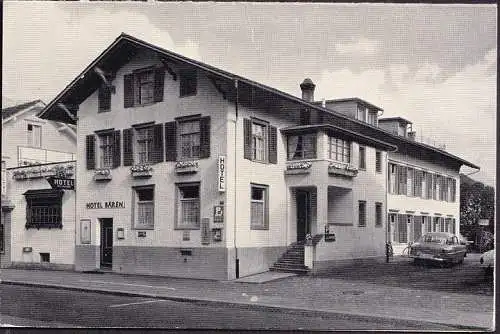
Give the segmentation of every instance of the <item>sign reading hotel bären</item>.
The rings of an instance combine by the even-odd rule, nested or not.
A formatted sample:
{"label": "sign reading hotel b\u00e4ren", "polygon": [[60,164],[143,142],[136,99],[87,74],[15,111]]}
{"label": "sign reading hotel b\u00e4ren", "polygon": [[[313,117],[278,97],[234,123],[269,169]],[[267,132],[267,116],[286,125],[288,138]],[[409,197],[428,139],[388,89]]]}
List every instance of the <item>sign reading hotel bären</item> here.
{"label": "sign reading hotel b\u00e4ren", "polygon": [[214,223],[220,223],[224,222],[224,206],[222,205],[217,205],[215,206],[214,207],[214,215],[213,219]]}
{"label": "sign reading hotel b\u00e4ren", "polygon": [[86,203],[86,208],[89,209],[116,209],[125,208],[125,202],[123,201],[108,201],[106,202],[92,202]]}
{"label": "sign reading hotel b\u00e4ren", "polygon": [[225,156],[219,156],[218,159],[218,177],[217,175],[218,191],[221,192],[225,192],[225,174],[226,176],[225,169]]}
{"label": "sign reading hotel b\u00e4ren", "polygon": [[52,177],[48,177],[46,178],[52,189],[55,189],[74,190],[74,179],[69,179]]}

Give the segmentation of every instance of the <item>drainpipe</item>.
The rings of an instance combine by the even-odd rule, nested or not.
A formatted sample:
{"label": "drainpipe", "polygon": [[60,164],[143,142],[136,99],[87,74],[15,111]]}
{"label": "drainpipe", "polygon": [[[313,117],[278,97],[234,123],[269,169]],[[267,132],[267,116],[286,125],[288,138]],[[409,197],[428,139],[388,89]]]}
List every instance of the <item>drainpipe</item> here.
{"label": "drainpipe", "polygon": [[233,240],[235,252],[235,257],[236,257],[235,261],[236,278],[239,278],[239,265],[238,250],[236,241],[237,233],[237,204],[236,206],[237,200],[237,169],[238,171],[237,164],[237,155],[238,151],[237,147],[238,111],[239,96],[238,81],[239,80],[235,79],[234,84],[236,89],[235,108],[235,121],[234,144],[234,157],[235,161],[234,168],[234,205],[233,203],[234,209],[234,233]]}

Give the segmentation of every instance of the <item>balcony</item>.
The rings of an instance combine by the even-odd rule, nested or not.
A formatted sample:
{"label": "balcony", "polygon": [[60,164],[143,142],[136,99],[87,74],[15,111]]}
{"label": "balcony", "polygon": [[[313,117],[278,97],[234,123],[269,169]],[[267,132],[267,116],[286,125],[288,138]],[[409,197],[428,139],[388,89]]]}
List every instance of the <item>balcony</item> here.
{"label": "balcony", "polygon": [[70,152],[63,152],[38,148],[18,146],[18,166],[27,166],[59,162],[76,160],[76,155]]}
{"label": "balcony", "polygon": [[53,176],[57,177],[66,178],[72,177],[74,174],[74,164],[68,164],[64,165],[60,164],[55,165],[39,165],[27,166],[23,168],[18,168],[12,173],[13,179],[18,180],[25,180],[29,179],[49,177]]}
{"label": "balcony", "polygon": [[328,174],[331,176],[338,176],[353,177],[357,176],[359,170],[355,167],[347,164],[342,164],[333,162],[328,165]]}

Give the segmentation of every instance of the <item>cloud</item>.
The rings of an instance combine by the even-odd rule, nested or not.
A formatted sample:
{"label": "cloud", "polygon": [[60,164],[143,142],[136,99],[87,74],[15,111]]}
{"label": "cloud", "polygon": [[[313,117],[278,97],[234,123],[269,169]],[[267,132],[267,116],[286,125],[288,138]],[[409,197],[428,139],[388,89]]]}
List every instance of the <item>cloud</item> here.
{"label": "cloud", "polygon": [[360,97],[384,109],[384,117],[401,116],[413,122],[413,129],[417,131],[417,138],[445,145],[448,151],[480,166],[482,171],[475,175],[476,178],[493,185],[495,181],[496,152],[495,148],[496,100],[496,47],[487,52],[481,60],[464,68],[448,78],[442,78],[442,69],[435,63],[424,63],[413,72],[405,65],[390,65],[385,69],[364,71],[357,73],[345,68],[337,71],[323,71],[317,84],[316,91],[317,99],[328,98]]}
{"label": "cloud", "polygon": [[345,43],[339,43],[335,44],[335,49],[337,53],[343,54],[347,54],[356,55],[360,54],[365,55],[374,55],[379,51],[380,47],[380,42],[363,37],[356,41]]}

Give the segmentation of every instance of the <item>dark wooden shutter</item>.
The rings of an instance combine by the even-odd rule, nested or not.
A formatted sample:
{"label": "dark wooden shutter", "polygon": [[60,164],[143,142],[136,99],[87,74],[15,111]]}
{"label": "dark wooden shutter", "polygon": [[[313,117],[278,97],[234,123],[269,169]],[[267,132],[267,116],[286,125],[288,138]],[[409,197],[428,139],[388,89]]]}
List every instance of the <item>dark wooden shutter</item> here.
{"label": "dark wooden shutter", "polygon": [[210,157],[210,116],[205,116],[207,117],[202,117],[200,120],[200,158],[206,158]]}
{"label": "dark wooden shutter", "polygon": [[165,161],[164,160],[164,156],[163,135],[163,124],[158,124],[153,126],[153,151],[154,149],[153,161],[156,163]]}
{"label": "dark wooden shutter", "polygon": [[276,164],[277,162],[277,128],[273,126],[269,126],[268,129],[268,136],[269,140],[268,147],[268,151],[269,163]]}
{"label": "dark wooden shutter", "polygon": [[155,69],[154,78],[154,102],[159,102],[163,101],[164,91],[164,84],[165,72],[163,68],[157,68]]}
{"label": "dark wooden shutter", "polygon": [[250,119],[245,118],[244,121],[244,158],[247,159],[252,160],[252,123]]}
{"label": "dark wooden shutter", "polygon": [[169,122],[165,123],[165,145],[166,157],[166,161],[176,161],[177,157],[177,138],[176,127],[176,123],[175,121],[173,122]]}
{"label": "dark wooden shutter", "polygon": [[113,132],[113,168],[119,167],[121,163],[121,130],[117,130]]}
{"label": "dark wooden shutter", "polygon": [[128,75],[124,75],[124,107],[126,108],[133,107],[134,103],[134,75],[132,74],[126,74]]}
{"label": "dark wooden shutter", "polygon": [[98,93],[98,112],[105,112],[110,111],[111,107],[111,91],[110,87],[104,84],[99,88]]}
{"label": "dark wooden shutter", "polygon": [[123,132],[123,165],[126,166],[130,166],[134,164],[133,151],[133,130],[134,129],[130,128],[128,129],[124,129]]}
{"label": "dark wooden shutter", "polygon": [[86,138],[86,166],[88,170],[92,170],[95,169],[96,160],[95,157],[95,146],[96,136],[94,135],[87,135]]}

